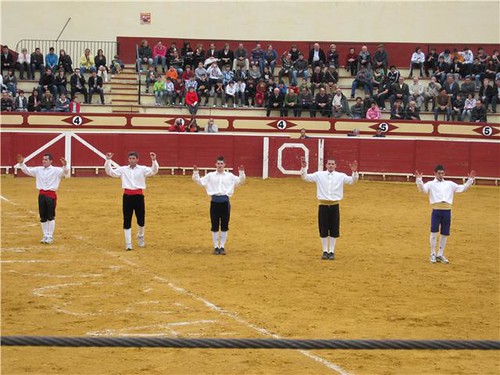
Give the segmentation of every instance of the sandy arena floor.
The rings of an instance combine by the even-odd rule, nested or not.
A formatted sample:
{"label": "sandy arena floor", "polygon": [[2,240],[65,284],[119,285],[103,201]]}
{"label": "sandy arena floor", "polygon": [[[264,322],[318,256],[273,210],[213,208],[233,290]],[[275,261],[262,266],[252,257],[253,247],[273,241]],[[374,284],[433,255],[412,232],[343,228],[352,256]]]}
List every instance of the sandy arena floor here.
{"label": "sandy arena floor", "polygon": [[[213,256],[209,227],[209,196],[188,177],[159,176],[149,179],[146,195],[146,248],[125,253],[123,241],[120,180],[108,178],[74,178],[62,181],[59,193],[55,244],[40,245],[41,232],[38,220],[34,178],[2,177],[2,246],[2,335],[118,336],[155,335],[173,337],[269,338],[271,333],[283,338],[450,339],[500,339],[499,248],[500,189],[477,186],[455,198],[452,231],[446,252],[450,265],[428,263],[428,236],[430,213],[428,198],[411,183],[361,182],[347,189],[341,208],[341,234],[334,261],[322,261],[317,226],[316,187],[297,178],[266,180],[251,178],[234,195],[227,256]],[[105,348],[101,349],[2,347],[1,374],[407,374],[499,374],[499,351],[334,351],[138,349]]]}

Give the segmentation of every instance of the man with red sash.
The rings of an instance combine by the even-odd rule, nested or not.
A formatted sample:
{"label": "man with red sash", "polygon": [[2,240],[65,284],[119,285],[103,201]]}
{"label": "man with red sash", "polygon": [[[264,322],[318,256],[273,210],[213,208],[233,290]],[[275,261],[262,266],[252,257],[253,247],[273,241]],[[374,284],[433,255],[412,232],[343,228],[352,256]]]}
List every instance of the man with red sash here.
{"label": "man with red sash", "polygon": [[59,158],[63,167],[52,167],[53,157],[51,153],[45,153],[42,159],[42,166],[30,168],[26,167],[23,155],[17,155],[18,166],[25,174],[36,178],[36,187],[39,191],[38,203],[39,207],[39,212],[43,236],[41,243],[48,244],[53,243],[53,238],[55,227],[55,214],[57,199],[56,192],[59,186],[61,179],[69,176],[69,168],[64,157]]}
{"label": "man with red sash", "polygon": [[139,157],[138,152],[132,151],[128,153],[129,166],[119,166],[116,168],[112,168],[112,161],[113,153],[108,152],[106,155],[105,170],[108,175],[112,177],[121,178],[124,191],[123,198],[123,224],[125,239],[125,247],[127,251],[132,250],[132,243],[131,226],[133,213],[135,212],[138,226],[138,247],[145,247],[144,235],[145,215],[144,191],[146,188],[146,183],[145,179],[158,173],[159,165],[156,159],[156,153],[150,152],[151,161],[153,166],[149,167],[138,165]]}

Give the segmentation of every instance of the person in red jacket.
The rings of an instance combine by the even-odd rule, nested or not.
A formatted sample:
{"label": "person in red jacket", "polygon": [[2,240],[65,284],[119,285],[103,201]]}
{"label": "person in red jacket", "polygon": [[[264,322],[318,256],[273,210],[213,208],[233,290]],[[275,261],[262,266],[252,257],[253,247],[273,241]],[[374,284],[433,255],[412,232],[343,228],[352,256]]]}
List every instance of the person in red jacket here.
{"label": "person in red jacket", "polygon": [[168,131],[171,132],[185,132],[186,130],[184,123],[184,120],[180,118],[179,118],[175,120],[174,124],[169,127]]}
{"label": "person in red jacket", "polygon": [[198,104],[199,99],[197,94],[193,86],[191,86],[186,94],[185,102],[191,115],[195,116],[197,112],[199,103]]}

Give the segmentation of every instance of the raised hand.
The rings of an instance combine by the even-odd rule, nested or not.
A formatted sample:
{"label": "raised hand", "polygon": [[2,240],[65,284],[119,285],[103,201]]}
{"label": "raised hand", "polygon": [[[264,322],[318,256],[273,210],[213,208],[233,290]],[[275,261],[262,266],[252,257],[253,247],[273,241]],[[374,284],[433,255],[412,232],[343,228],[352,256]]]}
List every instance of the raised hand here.
{"label": "raised hand", "polygon": [[17,159],[18,163],[22,164],[24,161],[24,156],[20,155],[22,154],[17,154]]}
{"label": "raised hand", "polygon": [[61,157],[60,160],[62,165],[65,166],[67,165],[67,162],[65,158],[63,157]]}
{"label": "raised hand", "polygon": [[155,161],[156,159],[156,154],[154,152],[150,152],[150,156],[152,161]]}
{"label": "raised hand", "polygon": [[468,178],[473,179],[476,177],[476,172],[473,170],[472,169],[468,176]]}
{"label": "raised hand", "polygon": [[423,174],[417,170],[415,172],[415,176],[418,180],[419,179],[423,177]]}
{"label": "raised hand", "polygon": [[352,164],[349,164],[352,172],[357,172],[358,164],[357,160],[354,160]]}
{"label": "raised hand", "polygon": [[193,168],[193,172],[198,172],[198,168],[197,165],[194,165]]}
{"label": "raised hand", "polygon": [[240,172],[244,172],[245,170],[243,165],[240,165],[238,168],[238,169]]}
{"label": "raised hand", "polygon": [[114,154],[110,152],[109,152],[107,153],[106,154],[106,158],[107,160],[111,160]]}
{"label": "raised hand", "polygon": [[302,168],[306,168],[307,167],[307,163],[305,157],[303,156],[300,158],[301,162],[301,166]]}

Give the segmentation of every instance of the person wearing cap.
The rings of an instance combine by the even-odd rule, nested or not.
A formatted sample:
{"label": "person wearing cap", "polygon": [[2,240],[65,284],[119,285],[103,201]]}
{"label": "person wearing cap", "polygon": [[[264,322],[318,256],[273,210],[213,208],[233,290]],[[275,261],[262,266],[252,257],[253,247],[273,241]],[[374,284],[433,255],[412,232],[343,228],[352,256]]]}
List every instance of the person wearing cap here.
{"label": "person wearing cap", "polygon": [[317,187],[317,197],[319,202],[318,217],[319,234],[321,239],[322,247],[322,260],[335,260],[335,249],[336,241],[340,234],[339,230],[340,226],[340,216],[339,203],[343,197],[343,189],[345,184],[353,185],[360,179],[357,170],[358,165],[356,159],[350,166],[352,174],[349,176],[344,173],[336,171],[337,164],[333,158],[327,158],[326,171],[318,171],[311,174],[306,173],[308,165],[305,157],[301,157],[301,168],[300,173],[303,181],[315,183]]}
{"label": "person wearing cap", "polygon": [[223,156],[219,156],[215,163],[216,171],[207,173],[204,177],[200,177],[198,168],[194,164],[192,178],[194,182],[203,187],[211,198],[210,211],[212,237],[214,249],[213,255],[226,255],[225,246],[228,235],[231,207],[230,202],[230,198],[234,193],[234,189],[245,182],[246,177],[243,165],[238,166],[239,173],[238,177],[232,173],[225,171],[225,160]]}
{"label": "person wearing cap", "polygon": [[146,178],[157,174],[159,169],[159,165],[154,152],[149,152],[152,163],[151,167],[139,165],[139,154],[133,150],[128,153],[128,165],[114,168],[112,158],[114,154],[110,152],[106,153],[105,170],[108,175],[115,178],[121,178],[123,191],[123,225],[125,240],[125,248],[128,252],[133,249],[132,242],[132,234],[131,230],[132,218],[135,211],[138,227],[138,233],[137,238],[139,247],[145,247],[145,214],[144,191],[146,188]]}
{"label": "person wearing cap", "polygon": [[[435,178],[423,184],[423,174],[418,171],[415,172],[416,182],[419,191],[429,195],[429,200],[432,207],[430,235],[430,263],[440,262],[444,264],[449,264],[448,259],[444,256],[444,252],[447,240],[450,234],[451,218],[451,211],[453,202],[454,194],[467,191],[473,184],[476,176],[474,169],[469,173],[468,178],[465,184],[459,185],[451,181],[444,180],[445,172],[445,168],[441,165],[437,165],[434,170]],[[437,237],[439,231],[441,233],[437,255],[436,254]]]}
{"label": "person wearing cap", "polygon": [[377,46],[377,50],[374,54],[373,59],[373,67],[382,69],[384,71],[384,75],[387,75],[388,61],[388,57],[389,59],[388,52],[384,49],[384,44],[380,44]]}

